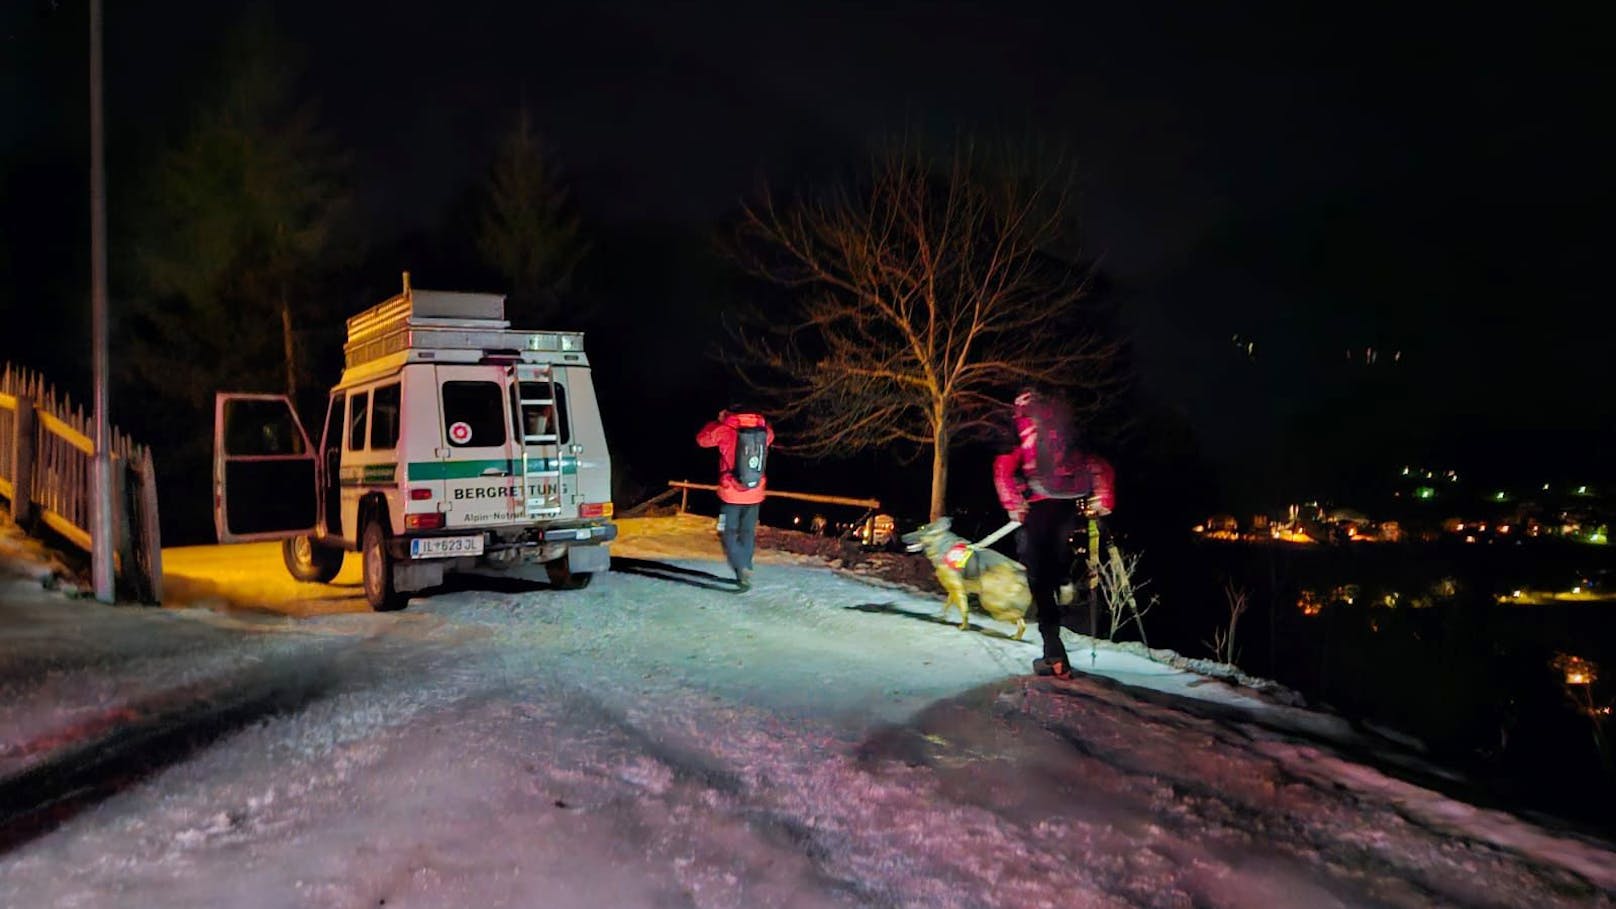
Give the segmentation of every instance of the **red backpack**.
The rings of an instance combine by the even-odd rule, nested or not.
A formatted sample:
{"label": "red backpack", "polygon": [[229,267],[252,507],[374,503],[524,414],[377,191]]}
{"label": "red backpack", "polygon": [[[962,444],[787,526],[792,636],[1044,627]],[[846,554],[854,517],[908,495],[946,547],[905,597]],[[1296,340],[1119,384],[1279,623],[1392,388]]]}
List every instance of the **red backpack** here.
{"label": "red backpack", "polygon": [[1094,482],[1087,457],[1074,444],[1075,434],[1058,409],[1040,401],[1040,406],[1029,407],[1026,414],[1034,428],[1034,448],[1033,469],[1027,479],[1032,490],[1045,498],[1074,499],[1086,497],[1093,492]]}

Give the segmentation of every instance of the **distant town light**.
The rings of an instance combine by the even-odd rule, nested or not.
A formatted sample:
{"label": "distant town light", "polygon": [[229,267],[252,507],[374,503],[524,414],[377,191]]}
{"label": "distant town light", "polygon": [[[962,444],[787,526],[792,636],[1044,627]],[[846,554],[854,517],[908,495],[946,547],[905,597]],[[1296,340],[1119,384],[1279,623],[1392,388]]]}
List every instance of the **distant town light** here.
{"label": "distant town light", "polygon": [[1505,491],[1500,490],[1495,492],[1493,496],[1494,501],[1501,502],[1506,501],[1507,495]]}
{"label": "distant town light", "polygon": [[1551,667],[1563,672],[1564,682],[1567,686],[1591,686],[1599,676],[1597,664],[1589,660],[1566,653],[1558,653],[1551,662]]}
{"label": "distant town light", "polygon": [[1435,491],[1432,487],[1426,486],[1420,486],[1415,489],[1415,497],[1421,499],[1430,499],[1434,497]]}

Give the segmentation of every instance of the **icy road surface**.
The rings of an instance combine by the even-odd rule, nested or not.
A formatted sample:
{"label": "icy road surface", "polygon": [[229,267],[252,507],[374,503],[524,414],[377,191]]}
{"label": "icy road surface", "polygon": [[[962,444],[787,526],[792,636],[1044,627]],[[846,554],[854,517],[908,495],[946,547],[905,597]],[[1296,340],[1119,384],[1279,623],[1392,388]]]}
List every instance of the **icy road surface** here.
{"label": "icy road surface", "polygon": [[1356,740],[1334,718],[1267,704],[1219,683],[1115,651],[1098,650],[1094,676],[1066,685],[1022,675],[1037,650],[985,619],[969,634],[930,620],[940,604],[778,556],[760,567],[752,592],[730,593],[706,521],[626,521],[620,570],[575,593],[505,582],[418,598],[401,614],[370,614],[351,587],[303,588],[281,581],[277,550],[264,546],[176,554],[169,564],[217,571],[174,588],[194,604],[244,598],[265,610],[106,608],[41,589],[13,536],[10,563],[25,575],[0,577],[0,874],[0,907],[600,907],[1572,906],[1612,905],[1616,859],[1606,846],[1463,803],[1391,773],[1378,745]]}

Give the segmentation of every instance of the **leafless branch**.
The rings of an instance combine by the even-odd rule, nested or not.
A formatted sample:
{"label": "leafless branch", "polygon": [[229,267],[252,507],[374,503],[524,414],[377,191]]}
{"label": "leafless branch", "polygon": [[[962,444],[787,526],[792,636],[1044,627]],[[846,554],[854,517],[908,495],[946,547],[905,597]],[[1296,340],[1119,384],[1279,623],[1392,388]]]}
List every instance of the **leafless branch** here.
{"label": "leafless branch", "polygon": [[789,305],[758,308],[746,328],[734,329],[735,361],[754,390],[776,402],[783,446],[811,455],[846,454],[899,441],[934,447],[933,512],[940,511],[949,442],[962,434],[986,430],[1017,389],[1029,385],[1092,393],[1107,385],[1118,346],[1082,325],[1078,305],[1088,288],[1079,269],[1051,254],[1063,240],[1067,195],[1051,183],[1009,174],[987,176],[967,144],[942,161],[906,147],[875,159],[866,180],[780,205],[768,192],[744,209],[731,248],[735,260],[753,275],[795,292]]}

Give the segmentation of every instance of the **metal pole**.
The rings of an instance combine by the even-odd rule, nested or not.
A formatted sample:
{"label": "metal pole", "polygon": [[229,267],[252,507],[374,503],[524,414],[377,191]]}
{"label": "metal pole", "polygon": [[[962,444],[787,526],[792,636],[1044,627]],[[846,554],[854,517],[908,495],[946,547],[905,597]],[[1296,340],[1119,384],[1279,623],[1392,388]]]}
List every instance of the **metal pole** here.
{"label": "metal pole", "polygon": [[112,482],[107,385],[108,364],[106,210],[103,111],[102,46],[102,0],[89,0],[90,18],[90,127],[91,161],[90,175],[92,282],[92,338],[94,447],[92,506],[92,572],[95,598],[109,604],[114,601]]}

